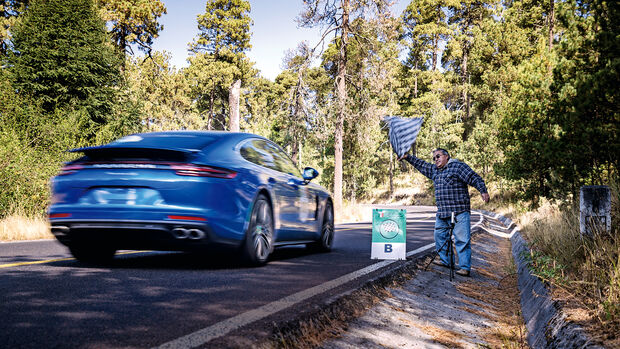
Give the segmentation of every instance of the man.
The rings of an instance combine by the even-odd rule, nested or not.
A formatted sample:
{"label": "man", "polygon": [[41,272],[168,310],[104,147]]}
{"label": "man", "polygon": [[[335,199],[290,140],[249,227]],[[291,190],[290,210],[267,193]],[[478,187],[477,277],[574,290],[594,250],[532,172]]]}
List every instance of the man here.
{"label": "man", "polygon": [[435,164],[431,164],[408,154],[403,155],[399,160],[406,160],[424,175],[434,181],[437,210],[434,234],[436,247],[441,260],[434,263],[444,266],[449,266],[447,248],[442,248],[449,237],[452,213],[454,213],[456,221],[453,232],[460,269],[455,272],[463,276],[469,276],[471,267],[471,253],[470,200],[468,190],[468,185],[475,187],[481,194],[484,202],[488,202],[490,198],[483,179],[466,164],[455,159],[451,159],[447,150],[439,148],[432,152],[432,158]]}

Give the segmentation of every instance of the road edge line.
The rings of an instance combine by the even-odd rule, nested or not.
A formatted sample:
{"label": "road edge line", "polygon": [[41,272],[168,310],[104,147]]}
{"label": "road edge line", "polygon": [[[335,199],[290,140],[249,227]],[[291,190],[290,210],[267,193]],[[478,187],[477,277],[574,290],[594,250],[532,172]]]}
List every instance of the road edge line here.
{"label": "road edge line", "polygon": [[[369,266],[327,282],[285,297],[257,308],[227,319],[208,327],[196,331],[153,348],[160,349],[165,349],[194,348],[202,345],[214,339],[222,336],[232,331],[276,313],[307,299],[335,288],[360,277],[399,261],[400,260],[387,260]],[[435,244],[431,243],[414,250],[407,253],[408,257],[424,252],[429,249],[434,248]]]}

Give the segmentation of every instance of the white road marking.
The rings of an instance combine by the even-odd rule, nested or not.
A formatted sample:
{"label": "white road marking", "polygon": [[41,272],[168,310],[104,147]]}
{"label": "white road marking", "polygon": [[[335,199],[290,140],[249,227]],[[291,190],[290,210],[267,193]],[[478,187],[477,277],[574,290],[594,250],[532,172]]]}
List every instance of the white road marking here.
{"label": "white road marking", "polygon": [[388,260],[374,264],[367,267],[314,287],[296,293],[255,309],[230,318],[211,326],[205,328],[163,344],[158,347],[162,349],[167,348],[194,348],[204,344],[215,338],[222,336],[241,327],[266,317],[287,308],[321,293],[325,292],[397,261]]}
{"label": "white road marking", "polygon": [[[292,306],[307,299],[335,288],[360,277],[396,262],[398,260],[388,260],[377,263],[314,287],[299,292],[252,310],[227,319],[221,322],[163,344],[156,348],[162,349],[167,348],[173,349],[190,348],[194,348],[204,344],[215,338],[225,335],[230,332]],[[407,253],[407,256],[412,256],[423,252],[436,246],[432,243]]]}
{"label": "white road marking", "polygon": [[[502,232],[492,229],[488,229],[485,227],[481,225],[484,219],[485,214],[481,212],[477,212],[481,215],[480,221],[473,226],[472,229],[475,227],[480,226],[481,229],[490,234],[504,238],[510,239],[519,229],[515,223],[515,226],[510,233],[506,233]],[[489,215],[491,217],[497,219],[498,215],[496,212],[493,216]],[[510,228],[509,226],[508,229]]]}
{"label": "white road marking", "polygon": [[0,244],[13,244],[26,243],[39,242],[43,242],[56,241],[56,239],[37,239],[35,240],[26,240],[8,241],[0,241]]}
{"label": "white road marking", "polygon": [[[260,307],[227,319],[218,323],[173,340],[156,347],[158,349],[173,349],[194,348],[202,345],[214,339],[225,335],[244,326],[259,320],[283,310],[312,297],[330,290],[389,265],[399,260],[387,260],[369,266],[338,278],[296,293]],[[422,253],[434,247],[436,243],[431,243],[407,253],[407,257]],[[481,225],[484,219],[483,215],[480,213],[480,219],[473,227]]]}

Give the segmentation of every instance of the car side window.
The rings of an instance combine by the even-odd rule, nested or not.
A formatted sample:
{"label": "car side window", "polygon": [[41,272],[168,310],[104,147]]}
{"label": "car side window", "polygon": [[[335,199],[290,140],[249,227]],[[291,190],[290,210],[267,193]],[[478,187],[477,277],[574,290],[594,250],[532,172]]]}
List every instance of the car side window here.
{"label": "car side window", "polygon": [[300,178],[301,178],[301,174],[290,158],[276,145],[270,142],[263,140],[256,139],[246,143],[241,147],[240,152],[245,159],[261,166],[285,173],[289,173]]}
{"label": "car side window", "polygon": [[273,155],[266,148],[263,140],[253,140],[246,143],[241,147],[240,152],[243,158],[251,162],[274,170],[278,170]]}
{"label": "car side window", "polygon": [[270,150],[273,152],[274,158],[279,171],[286,173],[288,173],[300,178],[302,177],[300,172],[288,155],[275,144],[269,143]]}

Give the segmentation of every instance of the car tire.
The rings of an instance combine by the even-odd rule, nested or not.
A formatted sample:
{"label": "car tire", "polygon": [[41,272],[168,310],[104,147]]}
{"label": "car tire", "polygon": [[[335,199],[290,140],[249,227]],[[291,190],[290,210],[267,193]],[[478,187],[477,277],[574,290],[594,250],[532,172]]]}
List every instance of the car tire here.
{"label": "car tire", "polygon": [[313,243],[308,246],[312,249],[321,252],[327,252],[331,251],[333,243],[334,233],[334,218],[333,207],[331,203],[327,202],[324,212],[323,218],[321,226],[320,237],[317,241]]}
{"label": "car tire", "polygon": [[93,264],[101,264],[110,262],[113,258],[116,252],[116,249],[107,246],[95,243],[79,242],[74,242],[69,245],[69,249],[74,258],[81,262]]}
{"label": "car tire", "polygon": [[250,266],[259,266],[266,263],[270,254],[273,250],[273,239],[274,225],[271,205],[265,196],[260,194],[254,203],[250,219],[250,222],[242,249],[243,258]]}

